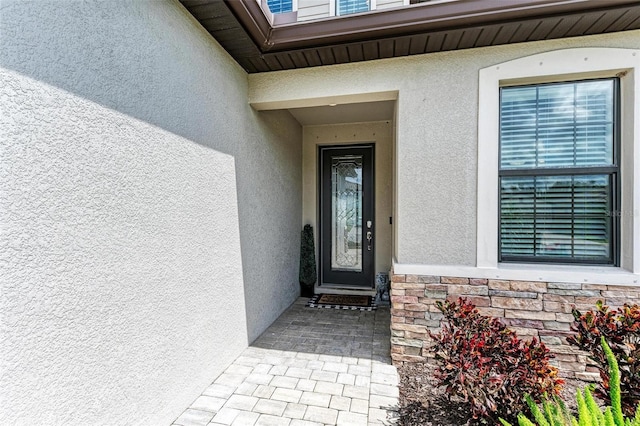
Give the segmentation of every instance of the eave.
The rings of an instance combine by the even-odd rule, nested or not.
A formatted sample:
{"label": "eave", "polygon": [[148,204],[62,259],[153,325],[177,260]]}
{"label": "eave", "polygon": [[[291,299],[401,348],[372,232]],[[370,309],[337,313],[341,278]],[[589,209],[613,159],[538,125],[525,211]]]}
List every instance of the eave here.
{"label": "eave", "polygon": [[461,0],[430,3],[420,3],[400,8],[299,23],[273,24],[274,20],[255,0],[179,0],[187,9],[234,58],[249,73],[301,68],[470,48],[640,29],[640,3],[636,0]]}

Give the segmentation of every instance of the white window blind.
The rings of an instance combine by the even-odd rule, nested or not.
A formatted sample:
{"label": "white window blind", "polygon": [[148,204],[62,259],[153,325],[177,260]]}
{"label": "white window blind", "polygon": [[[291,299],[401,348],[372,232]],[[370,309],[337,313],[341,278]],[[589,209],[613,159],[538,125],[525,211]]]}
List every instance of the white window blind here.
{"label": "white window blind", "polygon": [[616,79],[609,79],[505,88],[501,89],[500,133],[500,260],[505,261],[535,261],[601,263],[615,263],[615,210],[618,168],[615,159],[615,103]]}
{"label": "white window blind", "polygon": [[365,12],[369,10],[369,0],[337,0],[337,5],[338,15],[345,15],[354,13]]}
{"label": "white window blind", "polygon": [[292,0],[267,0],[267,3],[271,12],[271,13],[275,14],[279,13],[290,12],[292,11],[293,5]]}

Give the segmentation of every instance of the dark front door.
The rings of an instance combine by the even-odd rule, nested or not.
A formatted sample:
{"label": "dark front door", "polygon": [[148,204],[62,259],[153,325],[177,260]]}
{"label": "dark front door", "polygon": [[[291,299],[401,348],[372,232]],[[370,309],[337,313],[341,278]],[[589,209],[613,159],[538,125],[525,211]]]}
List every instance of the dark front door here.
{"label": "dark front door", "polygon": [[373,288],[374,262],[374,197],[373,176],[374,150],[373,145],[355,145],[346,147],[320,147],[320,249],[321,253],[320,286],[327,285],[363,287]]}

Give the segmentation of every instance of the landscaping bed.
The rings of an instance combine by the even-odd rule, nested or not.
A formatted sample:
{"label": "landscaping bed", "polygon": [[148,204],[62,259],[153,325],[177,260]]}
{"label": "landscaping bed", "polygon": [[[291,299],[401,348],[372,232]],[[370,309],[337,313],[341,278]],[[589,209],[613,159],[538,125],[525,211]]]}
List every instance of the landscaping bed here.
{"label": "landscaping bed", "polygon": [[471,415],[467,407],[450,399],[442,387],[437,389],[432,367],[425,363],[408,363],[398,368],[400,379],[399,414],[398,426],[415,426],[419,425],[430,426],[461,426],[471,424]]}
{"label": "landscaping bed", "polygon": [[[468,405],[460,401],[453,400],[448,396],[443,388],[438,388],[433,373],[433,368],[425,363],[408,363],[398,368],[400,379],[400,389],[398,426],[469,426],[481,424],[473,421]],[[576,389],[582,388],[587,384],[583,381],[567,378],[561,396],[571,410],[575,410],[575,396]]]}

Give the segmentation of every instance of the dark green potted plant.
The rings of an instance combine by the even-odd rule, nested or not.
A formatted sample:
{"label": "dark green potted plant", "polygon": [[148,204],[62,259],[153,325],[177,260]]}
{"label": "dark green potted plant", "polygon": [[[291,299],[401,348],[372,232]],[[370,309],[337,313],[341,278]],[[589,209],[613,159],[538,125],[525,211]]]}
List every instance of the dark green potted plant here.
{"label": "dark green potted plant", "polygon": [[301,237],[301,250],[300,257],[299,280],[301,288],[301,296],[306,297],[312,297],[314,293],[314,285],[317,279],[314,238],[313,227],[308,224],[304,226]]}

